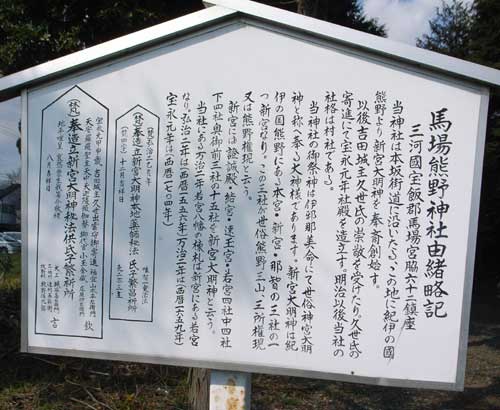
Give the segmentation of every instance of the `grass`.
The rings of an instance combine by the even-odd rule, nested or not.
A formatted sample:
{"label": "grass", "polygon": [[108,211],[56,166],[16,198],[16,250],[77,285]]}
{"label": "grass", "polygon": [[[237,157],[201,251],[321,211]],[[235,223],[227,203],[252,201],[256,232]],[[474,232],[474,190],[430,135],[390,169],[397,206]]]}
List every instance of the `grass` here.
{"label": "grass", "polygon": [[20,289],[21,285],[21,252],[13,254],[0,254],[0,289]]}
{"label": "grass", "polygon": [[[84,410],[187,410],[187,369],[178,367],[26,354],[19,352],[20,326],[20,255],[9,255],[7,260],[0,260],[0,266],[3,270],[0,278],[0,410]],[[477,410],[500,410],[500,300],[490,296],[486,300],[483,294],[475,292],[473,303],[466,376],[466,388],[464,392],[450,392],[369,386],[328,381],[254,374],[252,380],[252,410]]]}

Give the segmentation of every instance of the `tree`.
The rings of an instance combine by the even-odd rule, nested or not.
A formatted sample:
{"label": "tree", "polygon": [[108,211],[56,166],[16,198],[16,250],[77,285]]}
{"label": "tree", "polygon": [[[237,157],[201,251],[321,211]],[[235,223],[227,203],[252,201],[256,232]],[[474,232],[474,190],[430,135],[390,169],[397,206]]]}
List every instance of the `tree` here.
{"label": "tree", "polygon": [[479,63],[487,65],[500,70],[500,2],[497,0],[476,0],[474,3],[474,15],[473,28],[471,32],[471,41],[470,45],[471,53],[471,59]]}
{"label": "tree", "polygon": [[459,0],[453,0],[450,4],[442,0],[441,7],[436,9],[436,14],[429,22],[430,30],[430,34],[424,34],[421,39],[418,39],[416,45],[419,47],[438,52],[463,59],[468,57],[470,53],[470,41],[471,31],[474,20],[473,6],[465,4]]}
{"label": "tree", "polygon": [[5,178],[8,186],[13,185],[17,185],[21,184],[21,170],[22,169],[19,168],[12,170],[5,173]]}
{"label": "tree", "polygon": [[[167,1],[145,0],[96,0],[91,2],[78,0],[0,0],[0,73],[5,75],[103,42],[203,8],[202,0],[171,0]],[[349,27],[380,35],[386,35],[383,26],[378,25],[376,21],[365,17],[357,0],[340,0],[334,1],[322,0],[260,1],[293,11],[299,10],[305,14]]]}
{"label": "tree", "polygon": [[8,74],[114,38],[182,15],[203,8],[201,0],[172,0],[166,1],[144,0],[96,0],[91,2],[75,0],[0,0],[0,73]]}
{"label": "tree", "polygon": [[[476,261],[476,270],[485,273],[480,276],[484,279],[486,289],[494,289],[489,279],[493,279],[500,284],[500,274],[496,257],[498,250],[498,236],[500,232],[500,102],[500,93],[498,89],[491,90],[488,124],[484,160],[478,240]],[[474,3],[475,15],[470,37],[470,60],[500,70],[500,2],[496,0],[476,0]]]}
{"label": "tree", "polygon": [[[474,3],[474,20],[470,35],[470,54],[469,59],[477,63],[489,66],[493,68],[500,69],[500,2],[497,0],[476,0]],[[494,136],[498,142],[500,135],[500,94],[498,89],[492,91],[492,97],[490,101],[490,111],[488,129],[488,134]]]}
{"label": "tree", "polygon": [[336,24],[381,36],[386,36],[384,25],[379,25],[375,19],[369,19],[364,15],[362,7],[357,0],[338,0],[334,1],[326,0],[298,0],[299,12],[306,15],[319,18]]}
{"label": "tree", "polygon": [[20,135],[16,141],[16,147],[18,150],[19,155],[21,155],[22,154],[21,149],[21,121],[18,122],[18,127],[19,135]]}
{"label": "tree", "polygon": [[286,0],[260,0],[260,2],[277,7],[285,9],[340,25],[380,36],[386,36],[384,25],[379,24],[377,20],[367,18],[363,11],[361,4],[358,0],[296,0],[292,1]]}

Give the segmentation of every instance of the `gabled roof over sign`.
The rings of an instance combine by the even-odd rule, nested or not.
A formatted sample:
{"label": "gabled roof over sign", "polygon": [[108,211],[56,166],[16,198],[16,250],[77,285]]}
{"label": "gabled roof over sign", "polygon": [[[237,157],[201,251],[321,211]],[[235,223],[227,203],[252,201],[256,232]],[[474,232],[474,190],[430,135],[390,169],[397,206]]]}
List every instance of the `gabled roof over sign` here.
{"label": "gabled roof over sign", "polygon": [[235,10],[244,15],[291,28],[305,33],[323,38],[340,45],[377,55],[446,73],[455,77],[459,77],[494,86],[500,87],[500,71],[487,67],[409,45],[341,26],[291,12],[286,11],[252,1],[242,0],[204,0],[205,4],[210,4]]}
{"label": "gabled roof over sign", "polygon": [[500,71],[483,66],[365,33],[251,1],[245,0],[208,0],[204,2],[211,7],[107,42],[4,77],[0,78],[0,101],[18,95],[22,89],[54,79],[78,70],[85,69],[162,43],[223,22],[238,19],[245,19],[261,21],[328,41],[333,45],[428,69],[461,79],[490,86],[500,87]]}

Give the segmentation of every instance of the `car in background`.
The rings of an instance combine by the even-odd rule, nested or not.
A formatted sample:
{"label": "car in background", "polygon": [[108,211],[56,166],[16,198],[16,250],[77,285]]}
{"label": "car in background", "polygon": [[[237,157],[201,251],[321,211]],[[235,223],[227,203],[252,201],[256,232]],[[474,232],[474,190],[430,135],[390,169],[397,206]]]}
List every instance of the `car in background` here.
{"label": "car in background", "polygon": [[22,251],[21,250],[21,244],[20,240],[17,240],[8,235],[4,232],[0,232],[0,253],[4,254],[8,253],[10,254],[18,252]]}
{"label": "car in background", "polygon": [[2,233],[17,241],[21,244],[21,232],[11,231],[6,231]]}

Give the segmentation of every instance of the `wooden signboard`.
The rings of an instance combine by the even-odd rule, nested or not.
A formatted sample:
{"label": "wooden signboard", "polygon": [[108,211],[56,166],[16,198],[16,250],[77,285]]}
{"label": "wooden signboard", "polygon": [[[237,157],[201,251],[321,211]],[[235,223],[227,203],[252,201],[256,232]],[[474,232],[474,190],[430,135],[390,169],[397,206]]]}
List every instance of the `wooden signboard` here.
{"label": "wooden signboard", "polygon": [[396,58],[380,38],[363,48],[352,46],[360,35],[321,22],[311,29],[309,19],[244,2],[233,2],[243,8],[236,12],[220,5],[162,26],[163,37],[146,30],[142,50],[137,35],[128,39],[135,48],[116,58],[110,42],[106,59],[80,54],[84,60],[68,72],[60,60],[56,76],[23,85],[24,293],[24,349],[31,352],[129,360],[303,376],[386,385],[462,389],[488,94],[487,84],[499,80],[498,73],[482,67],[474,78],[477,67],[464,62],[453,72],[448,58],[408,48]]}

